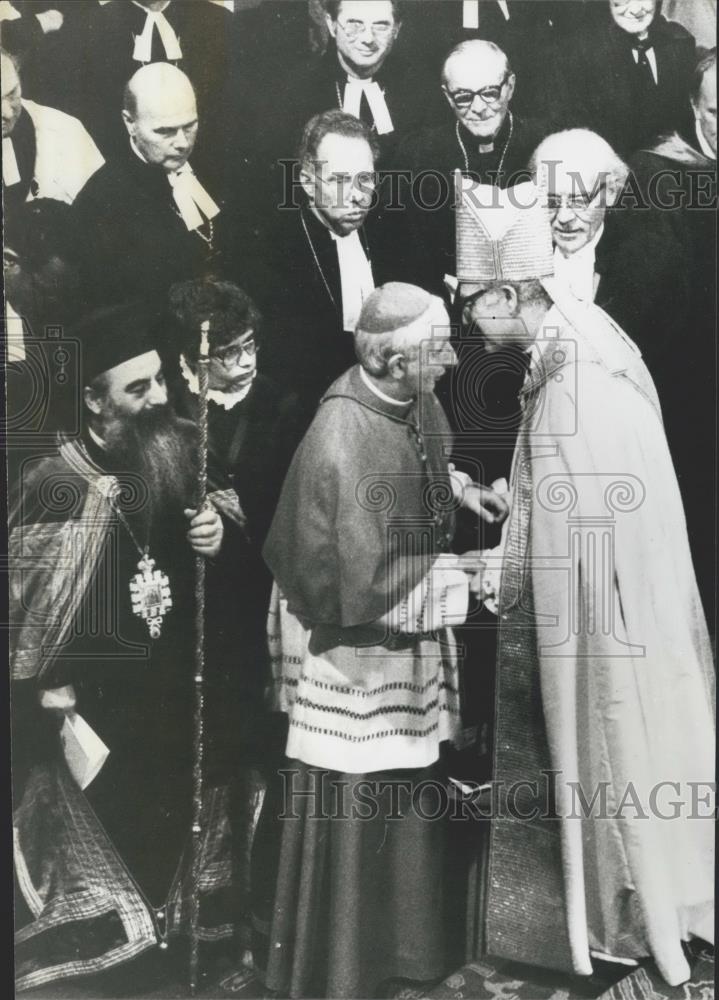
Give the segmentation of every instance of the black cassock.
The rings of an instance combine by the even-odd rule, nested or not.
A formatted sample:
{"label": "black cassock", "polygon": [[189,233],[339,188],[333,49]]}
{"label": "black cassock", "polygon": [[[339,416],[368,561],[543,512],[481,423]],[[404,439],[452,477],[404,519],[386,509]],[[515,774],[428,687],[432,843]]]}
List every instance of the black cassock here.
{"label": "black cassock", "polygon": [[220,272],[232,256],[228,240],[236,234],[227,204],[214,184],[206,179],[206,173],[197,171],[198,179],[220,209],[219,215],[196,231],[188,230],[176,206],[168,177],[162,168],[143,162],[126,141],[126,148],[103,166],[89,181],[75,202],[82,283],[88,303],[105,304],[143,296],[158,297],[164,301],[172,283]]}

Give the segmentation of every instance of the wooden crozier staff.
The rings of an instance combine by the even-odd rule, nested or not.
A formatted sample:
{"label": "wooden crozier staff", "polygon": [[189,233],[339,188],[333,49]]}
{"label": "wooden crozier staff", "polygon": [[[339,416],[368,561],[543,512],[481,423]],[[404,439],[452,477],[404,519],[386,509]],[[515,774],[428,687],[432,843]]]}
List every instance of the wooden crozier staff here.
{"label": "wooden crozier staff", "polygon": [[[193,802],[190,911],[190,992],[195,996],[197,989],[199,958],[199,914],[201,823],[203,780],[203,730],[205,643],[205,557],[197,553],[195,560],[195,620],[196,636],[195,659],[195,695],[193,735]],[[199,397],[198,414],[199,440],[199,460],[197,480],[197,500],[196,507],[198,512],[207,507],[208,401],[209,367],[209,340],[210,320],[205,320],[201,326],[201,338],[198,365]]]}

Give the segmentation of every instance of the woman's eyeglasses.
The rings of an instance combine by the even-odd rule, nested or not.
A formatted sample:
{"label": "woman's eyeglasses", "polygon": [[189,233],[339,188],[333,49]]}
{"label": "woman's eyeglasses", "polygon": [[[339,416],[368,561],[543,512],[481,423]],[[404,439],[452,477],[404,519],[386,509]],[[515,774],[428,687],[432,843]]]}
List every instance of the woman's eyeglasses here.
{"label": "woman's eyeglasses", "polygon": [[212,352],[211,357],[219,362],[226,368],[230,369],[239,363],[243,355],[246,354],[250,357],[255,356],[258,350],[258,346],[254,338],[239,344],[220,348]]}

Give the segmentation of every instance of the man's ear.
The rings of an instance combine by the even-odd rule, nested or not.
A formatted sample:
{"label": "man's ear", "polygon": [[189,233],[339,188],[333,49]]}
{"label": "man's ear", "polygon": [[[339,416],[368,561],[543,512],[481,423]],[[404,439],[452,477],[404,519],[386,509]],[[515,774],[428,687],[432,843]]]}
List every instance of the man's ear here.
{"label": "man's ear", "polygon": [[124,124],[128,133],[132,136],[134,135],[134,120],[130,112],[125,109],[123,109],[121,113]]}
{"label": "man's ear", "polygon": [[455,107],[449,92],[446,86],[446,84],[442,83],[441,88],[445,98],[452,109],[454,110]]}
{"label": "man's ear", "polygon": [[514,316],[519,315],[520,307],[519,296],[517,290],[513,285],[505,284],[498,291],[506,303],[509,315]]}
{"label": "man's ear", "polygon": [[404,355],[400,353],[396,353],[390,357],[387,363],[388,374],[397,381],[401,381],[403,379],[406,372],[406,359]]}
{"label": "man's ear", "polygon": [[330,36],[334,39],[336,39],[337,27],[336,21],[334,21],[329,14],[325,14],[325,20]]}
{"label": "man's ear", "polygon": [[311,202],[315,201],[317,182],[313,172],[308,169],[307,166],[302,166],[299,175],[301,185]]}
{"label": "man's ear", "polygon": [[516,76],[513,72],[509,77],[507,84],[507,102],[511,101],[515,90],[516,82]]}
{"label": "man's ear", "polygon": [[83,396],[85,404],[90,411],[96,415],[101,415],[103,408],[103,402],[101,397],[95,390],[88,386],[83,388]]}

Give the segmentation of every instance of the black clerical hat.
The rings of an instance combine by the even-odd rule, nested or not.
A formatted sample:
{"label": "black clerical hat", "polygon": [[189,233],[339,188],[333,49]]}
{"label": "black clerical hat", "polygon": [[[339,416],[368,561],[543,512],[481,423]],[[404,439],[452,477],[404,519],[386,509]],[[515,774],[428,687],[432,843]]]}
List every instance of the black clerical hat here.
{"label": "black clerical hat", "polygon": [[156,349],[160,338],[161,312],[144,302],[132,302],[127,304],[110,306],[99,309],[84,317],[69,333],[69,338],[80,340],[81,370],[82,374],[81,385],[88,385],[98,376],[131,359]]}

